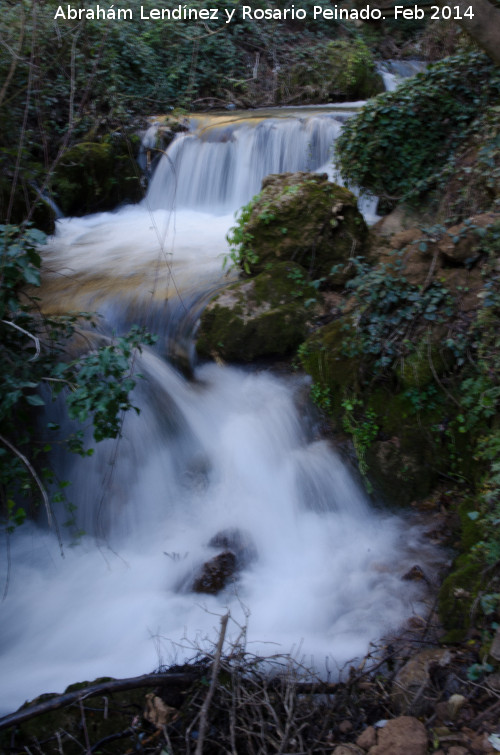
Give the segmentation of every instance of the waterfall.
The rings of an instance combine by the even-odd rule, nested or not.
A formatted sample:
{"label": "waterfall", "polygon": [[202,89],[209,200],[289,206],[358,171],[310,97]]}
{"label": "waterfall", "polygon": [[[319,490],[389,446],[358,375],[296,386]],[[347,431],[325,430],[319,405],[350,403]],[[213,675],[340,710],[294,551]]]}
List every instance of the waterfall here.
{"label": "waterfall", "polygon": [[377,65],[377,70],[383,79],[386,91],[393,91],[406,79],[412,77],[426,69],[427,65],[424,61],[413,59],[405,60],[386,60]]}
{"label": "waterfall", "polygon": [[[53,461],[60,476],[71,481],[67,497],[77,505],[76,524],[85,533],[60,556],[55,535],[41,524],[27,524],[12,536],[9,588],[0,612],[0,712],[6,713],[41,692],[61,691],[70,683],[105,675],[132,676],[190,656],[214,640],[217,617],[228,609],[239,624],[248,624],[247,634],[253,653],[296,652],[321,670],[326,657],[333,669],[366,652],[369,643],[400,627],[414,611],[422,609],[420,587],[401,578],[416,561],[431,572],[439,557],[422,539],[420,528],[406,517],[373,509],[354,477],[329,442],[318,436],[315,413],[307,402],[308,381],[302,376],[280,377],[267,370],[250,370],[212,364],[195,365],[189,381],[166,359],[180,341],[192,359],[192,331],[200,308],[210,292],[225,282],[222,260],[227,249],[225,235],[237,206],[250,198],[266,171],[323,168],[341,124],[342,114],[306,114],[221,124],[197,119],[189,133],[177,137],[158,167],[145,201],[140,205],[84,218],[63,219],[44,252],[45,276],[43,298],[46,311],[94,309],[101,313],[103,333],[123,329],[129,321],[144,322],[161,334],[159,350],[145,349],[137,364],[139,378],[134,400],[142,412],[126,414],[122,439],[100,443],[91,459],[60,456]],[[193,583],[203,564],[219,553],[229,538],[246,546],[234,579],[217,595],[193,593]],[[3,562],[2,586],[7,577]]]}
{"label": "waterfall", "polygon": [[[229,115],[192,118],[189,132],[177,135],[167,153],[160,161],[150,185],[146,202],[151,209],[180,209],[187,208],[219,214],[236,211],[260,190],[262,179],[272,173],[303,171],[326,172],[331,180],[341,182],[333,166],[333,154],[335,142],[347,117],[353,113],[352,105],[329,112],[313,108],[300,111],[283,109],[274,112],[270,117],[233,113]],[[362,208],[370,220],[375,218],[373,200],[363,199]],[[151,144],[151,131],[147,137]]]}

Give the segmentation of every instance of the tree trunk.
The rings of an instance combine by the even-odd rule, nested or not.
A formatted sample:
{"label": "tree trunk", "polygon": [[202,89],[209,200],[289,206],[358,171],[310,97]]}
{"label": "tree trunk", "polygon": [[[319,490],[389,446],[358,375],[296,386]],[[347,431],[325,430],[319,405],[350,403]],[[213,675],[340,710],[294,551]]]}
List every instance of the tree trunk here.
{"label": "tree trunk", "polygon": [[[500,65],[500,8],[488,0],[454,0],[450,3],[453,7],[453,11],[457,6],[462,19],[458,21],[459,25],[469,34],[497,65]],[[463,17],[468,8],[472,9],[473,18]],[[443,0],[439,0],[441,7],[450,5]]]}

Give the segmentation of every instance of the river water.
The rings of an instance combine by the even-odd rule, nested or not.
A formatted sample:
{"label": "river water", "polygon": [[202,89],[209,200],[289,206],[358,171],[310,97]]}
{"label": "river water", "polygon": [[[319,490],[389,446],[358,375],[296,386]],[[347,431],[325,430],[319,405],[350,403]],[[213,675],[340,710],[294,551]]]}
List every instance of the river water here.
{"label": "river water", "polygon": [[[220,615],[231,610],[229,641],[245,624],[248,650],[257,654],[291,653],[320,670],[335,670],[367,651],[368,644],[401,627],[412,614],[424,610],[422,588],[401,578],[416,562],[430,571],[439,558],[409,518],[373,508],[355,478],[330,445],[318,435],[315,414],[307,402],[308,382],[303,376],[279,376],[269,370],[196,363],[192,334],[199,312],[210,293],[228,281],[222,262],[228,248],[224,236],[234,220],[234,211],[258,191],[262,177],[271,172],[331,169],[331,152],[346,112],[321,110],[268,114],[246,120],[237,114],[192,119],[190,132],[178,136],[157,166],[146,199],[139,205],[89,217],[63,219],[44,252],[44,307],[46,311],[91,310],[100,312],[100,330],[106,335],[139,321],[160,335],[158,349],[145,349],[134,367],[141,374],[134,398],[142,413],[125,415],[121,439],[100,443],[93,458],[83,459],[60,455],[53,461],[62,479],[69,479],[68,498],[77,505],[76,526],[84,533],[76,540],[62,527],[65,513],[57,512],[65,540],[62,559],[55,534],[42,521],[22,527],[12,538],[8,591],[0,612],[0,712],[6,713],[42,692],[61,691],[70,683],[102,676],[133,676],[188,658],[215,642]],[[235,579],[218,595],[196,594],[190,589],[201,565],[222,550],[214,544],[229,534],[245,544],[245,555]],[[177,368],[189,364],[189,379]],[[151,146],[155,135],[150,131],[145,142]]]}

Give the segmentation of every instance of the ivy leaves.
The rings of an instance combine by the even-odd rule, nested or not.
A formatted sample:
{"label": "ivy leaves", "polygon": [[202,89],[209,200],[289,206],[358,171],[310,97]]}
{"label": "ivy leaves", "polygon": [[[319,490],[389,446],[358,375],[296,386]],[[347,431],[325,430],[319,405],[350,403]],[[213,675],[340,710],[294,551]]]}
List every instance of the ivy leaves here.
{"label": "ivy leaves", "polygon": [[484,54],[473,52],[466,55],[454,56],[432,66],[424,73],[416,76],[393,92],[387,92],[369,101],[355,117],[350,120],[337,141],[337,165],[344,179],[371,193],[393,200],[415,197],[427,189],[444,167],[448,158],[468,134],[470,125],[482,109],[498,100],[500,93],[500,76],[498,70]]}
{"label": "ivy leaves", "polygon": [[[63,394],[70,419],[92,424],[94,441],[98,442],[106,438],[116,438],[120,434],[123,412],[132,409],[139,411],[132,403],[131,393],[139,376],[134,368],[136,356],[143,344],[153,344],[155,339],[135,325],[127,336],[107,338],[105,344],[70,360],[64,350],[68,341],[77,331],[81,321],[92,321],[92,315],[85,313],[49,318],[39,312],[36,299],[25,286],[38,286],[40,281],[40,261],[39,246],[44,240],[44,235],[35,229],[1,225],[0,230],[0,355],[2,366],[0,381],[0,515],[7,530],[22,523],[28,511],[35,509],[41,496],[50,517],[50,504],[44,485],[55,483],[54,474],[46,460],[51,447],[39,425],[39,410],[57,396]],[[85,456],[93,451],[84,447],[84,433],[81,427],[64,442],[69,450]],[[58,426],[48,421],[47,430],[57,430]],[[61,492],[56,492],[52,498],[61,498]]]}

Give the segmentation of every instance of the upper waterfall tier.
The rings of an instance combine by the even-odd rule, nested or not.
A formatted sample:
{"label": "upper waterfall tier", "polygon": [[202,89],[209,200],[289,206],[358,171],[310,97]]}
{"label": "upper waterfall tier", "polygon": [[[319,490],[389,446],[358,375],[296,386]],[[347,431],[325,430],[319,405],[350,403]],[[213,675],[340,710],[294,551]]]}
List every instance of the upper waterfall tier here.
{"label": "upper waterfall tier", "polygon": [[262,179],[269,174],[290,171],[325,171],[333,178],[332,158],[335,142],[346,119],[346,112],[303,113],[299,115],[284,111],[269,117],[249,115],[230,115],[191,118],[189,131],[178,135],[160,161],[152,179],[145,201],[151,209],[189,208],[220,213],[236,210],[260,190]]}

